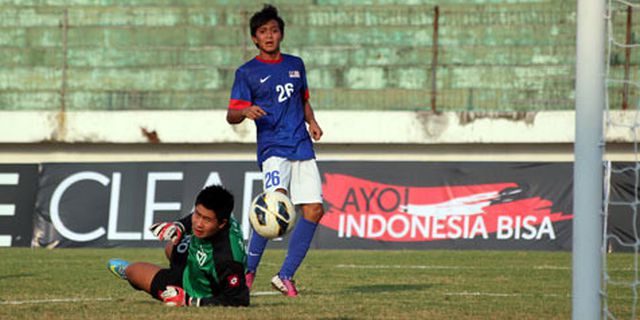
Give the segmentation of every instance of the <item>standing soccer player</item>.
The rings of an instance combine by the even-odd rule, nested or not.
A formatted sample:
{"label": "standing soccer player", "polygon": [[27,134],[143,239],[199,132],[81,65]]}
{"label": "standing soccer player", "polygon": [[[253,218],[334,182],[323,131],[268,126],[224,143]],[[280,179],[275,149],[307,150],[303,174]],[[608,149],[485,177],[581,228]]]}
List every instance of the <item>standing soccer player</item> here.
{"label": "standing soccer player", "polygon": [[170,261],[170,268],[162,268],[156,265],[144,262],[129,263],[119,259],[111,259],[108,264],[109,270],[121,279],[125,279],[135,288],[146,292],[170,306],[205,306],[212,305],[235,306],[249,306],[249,290],[245,283],[245,270],[246,256],[241,232],[238,224],[231,215],[234,204],[233,195],[221,186],[214,185],[204,188],[196,198],[194,212],[178,221],[157,223],[149,227],[153,234],[161,240],[172,240],[165,248],[165,252]]}
{"label": "standing soccer player", "polygon": [[[231,124],[237,124],[247,118],[255,122],[257,129],[257,154],[258,162],[263,174],[263,188],[267,191],[276,190],[290,195],[292,202],[301,207],[303,214],[290,237],[287,255],[279,272],[271,281],[272,286],[287,296],[296,297],[298,293],[292,278],[307,253],[318,223],[323,215],[321,178],[316,163],[311,137],[316,141],[320,139],[323,133],[315,118],[310,104],[305,67],[301,58],[280,52],[280,44],[283,39],[285,23],[278,15],[277,8],[266,4],[263,9],[253,15],[250,21],[250,30],[253,42],[259,50],[259,55],[240,67],[236,72],[226,120]],[[258,265],[268,240],[253,231],[250,240],[247,265],[246,281],[249,289],[253,283]]]}

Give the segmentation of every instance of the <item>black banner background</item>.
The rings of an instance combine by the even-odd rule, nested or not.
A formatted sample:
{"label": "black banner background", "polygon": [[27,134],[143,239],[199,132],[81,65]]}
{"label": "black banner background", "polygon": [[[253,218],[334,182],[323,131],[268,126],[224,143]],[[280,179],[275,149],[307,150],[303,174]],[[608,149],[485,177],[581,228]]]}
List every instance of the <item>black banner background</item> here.
{"label": "black banner background", "polygon": [[640,204],[638,203],[639,191],[637,187],[640,183],[635,163],[627,163],[621,162],[612,164],[610,182],[610,188],[609,211],[607,223],[608,231],[607,245],[609,251],[624,251],[629,252],[633,251],[640,236],[637,231],[640,230],[640,217],[636,216],[640,213]]}
{"label": "black banner background", "polygon": [[11,180],[17,176],[17,184],[9,183],[0,183],[0,204],[5,205],[15,205],[13,215],[7,216],[0,216],[0,235],[11,237],[10,246],[31,246],[33,227],[33,210],[37,191],[38,171],[38,165],[32,164],[12,164],[8,165],[2,164],[0,167],[0,173],[5,177],[11,176]]}
{"label": "black banner background", "polygon": [[[39,184],[34,232],[37,236],[36,243],[41,246],[68,247],[94,246],[99,247],[111,247],[122,246],[133,247],[162,245],[156,240],[144,239],[145,210],[159,203],[179,204],[180,208],[154,210],[152,222],[176,219],[190,211],[196,194],[211,177],[219,177],[219,181],[233,192],[236,198],[235,216],[241,222],[244,206],[261,188],[258,170],[254,162],[173,162],[151,163],[67,163],[43,164]],[[328,221],[337,207],[366,208],[369,204],[354,196],[360,193],[374,193],[376,188],[367,188],[367,184],[386,185],[423,192],[429,188],[439,188],[443,190],[474,189],[474,185],[509,184],[516,186],[521,191],[515,200],[539,197],[550,203],[550,212],[563,214],[565,220],[553,222],[554,240],[546,234],[539,239],[517,239],[513,236],[499,239],[490,231],[486,239],[480,236],[470,238],[456,237],[445,239],[406,242],[369,239],[357,236],[345,237],[343,232],[323,225],[318,228],[312,247],[334,249],[416,249],[431,248],[454,249],[506,249],[569,250],[571,246],[571,213],[572,163],[500,163],[452,162],[444,163],[422,162],[364,162],[328,161],[318,163],[323,176],[325,199],[330,195],[333,202],[324,202],[329,212],[325,217]],[[365,184],[353,187],[336,184],[326,184],[328,175],[357,179]],[[51,208],[56,208],[58,218],[66,232],[53,222]],[[285,247],[286,240],[273,242],[269,247]],[[378,214],[386,219],[394,215],[389,213],[365,212],[361,214]],[[115,213],[118,220],[115,228],[108,226]],[[387,228],[402,229],[401,219]],[[388,192],[380,201],[388,203],[392,192]],[[337,194],[333,190],[350,190],[352,197],[347,193]],[[58,195],[57,205],[51,206],[56,191]],[[63,181],[76,178],[64,189]],[[113,193],[119,196],[112,209]],[[157,179],[156,183],[149,182],[152,177]],[[77,235],[86,238],[78,242]],[[150,196],[156,201],[147,201]],[[132,239],[122,239],[123,235]]]}

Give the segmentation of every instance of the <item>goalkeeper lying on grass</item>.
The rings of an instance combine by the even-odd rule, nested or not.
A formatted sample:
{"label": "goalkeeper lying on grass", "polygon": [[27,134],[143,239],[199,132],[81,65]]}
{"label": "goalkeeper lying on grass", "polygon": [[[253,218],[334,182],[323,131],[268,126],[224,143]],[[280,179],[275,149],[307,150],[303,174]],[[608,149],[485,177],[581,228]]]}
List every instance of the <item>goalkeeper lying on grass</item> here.
{"label": "goalkeeper lying on grass", "polygon": [[221,186],[209,186],[201,191],[196,198],[194,212],[178,221],[157,223],[150,227],[151,232],[161,240],[171,240],[164,249],[171,266],[164,269],[156,265],[143,262],[129,263],[123,260],[115,259],[110,260],[108,266],[110,271],[120,278],[125,279],[137,290],[143,290],[155,298],[163,301],[168,306],[203,306],[208,305],[249,306],[249,290],[246,285],[244,275],[246,260],[240,227],[231,215],[234,203],[233,196]]}

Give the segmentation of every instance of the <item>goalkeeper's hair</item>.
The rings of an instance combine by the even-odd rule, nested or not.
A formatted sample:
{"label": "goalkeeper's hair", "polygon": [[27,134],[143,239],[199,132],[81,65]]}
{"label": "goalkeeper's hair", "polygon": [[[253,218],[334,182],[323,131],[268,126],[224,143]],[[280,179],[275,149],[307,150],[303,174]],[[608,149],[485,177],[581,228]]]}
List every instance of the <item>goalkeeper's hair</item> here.
{"label": "goalkeeper's hair", "polygon": [[226,189],[220,185],[211,185],[206,187],[197,195],[195,203],[196,205],[201,204],[206,208],[214,211],[219,222],[230,219],[230,216],[234,206],[234,196]]}
{"label": "goalkeeper's hair", "polygon": [[277,8],[269,4],[265,4],[262,10],[257,12],[251,17],[249,27],[250,25],[250,30],[251,36],[255,37],[257,29],[269,22],[269,21],[274,20],[278,23],[279,28],[282,35],[284,38],[285,24],[282,18],[278,16],[278,12]]}

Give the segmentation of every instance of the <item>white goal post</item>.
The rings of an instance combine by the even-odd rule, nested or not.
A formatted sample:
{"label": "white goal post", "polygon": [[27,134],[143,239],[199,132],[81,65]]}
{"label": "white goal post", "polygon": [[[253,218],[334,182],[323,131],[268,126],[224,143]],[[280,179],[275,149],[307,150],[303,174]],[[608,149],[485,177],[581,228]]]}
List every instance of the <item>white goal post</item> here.
{"label": "white goal post", "polygon": [[577,7],[576,93],[575,105],[576,115],[576,124],[574,153],[575,157],[574,164],[573,210],[574,216],[573,224],[572,287],[572,320],[601,319],[601,283],[602,261],[601,254],[603,217],[602,213],[603,175],[603,145],[601,141],[603,134],[603,115],[605,103],[605,0],[578,0]]}

